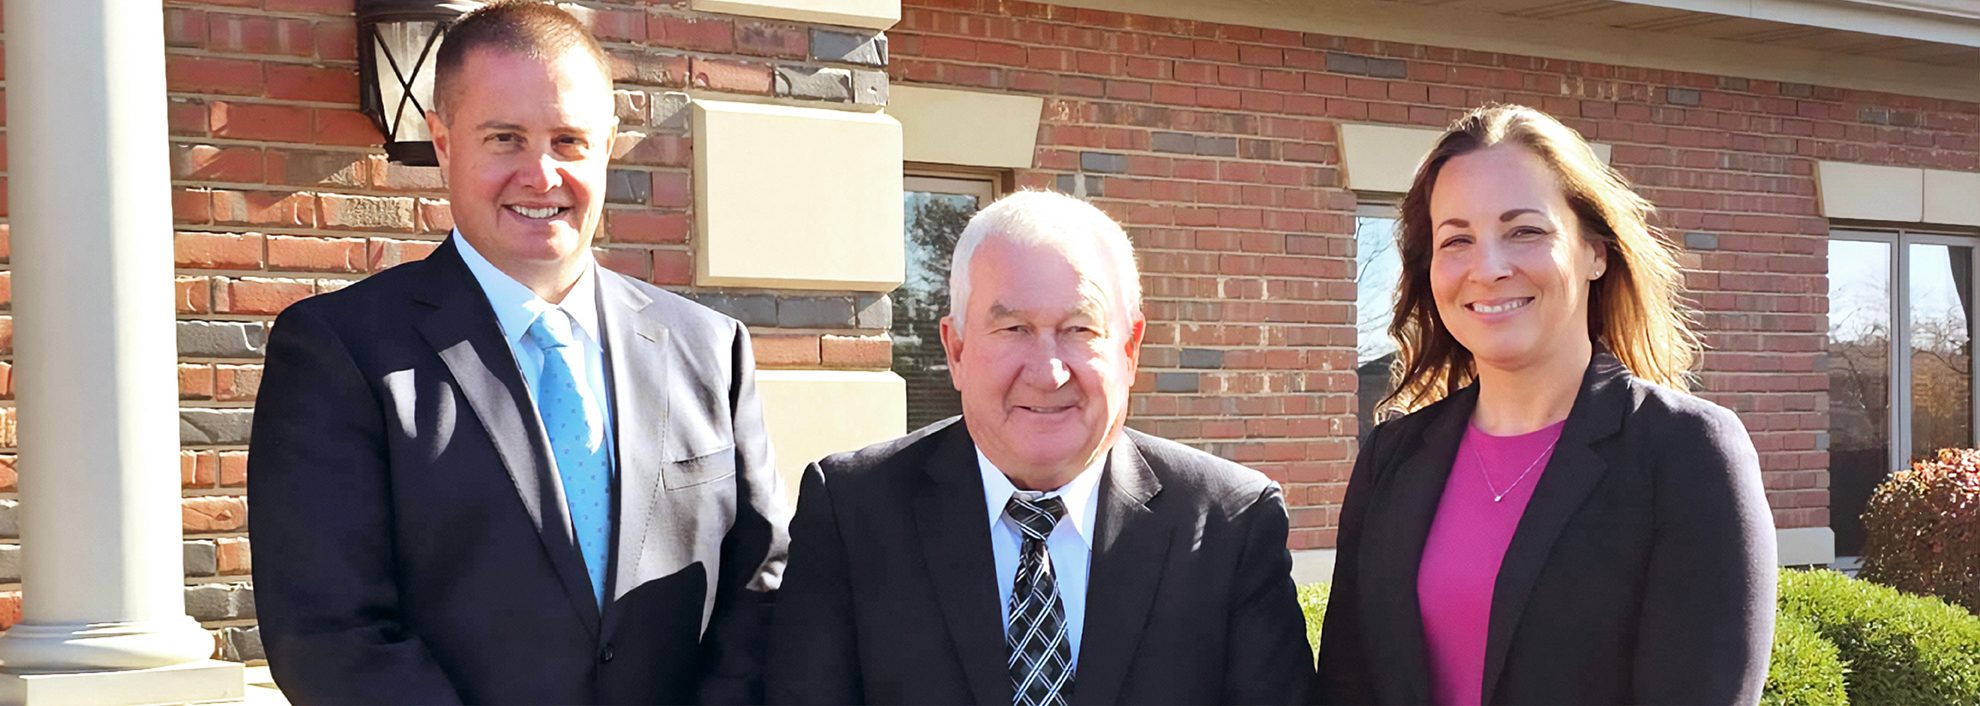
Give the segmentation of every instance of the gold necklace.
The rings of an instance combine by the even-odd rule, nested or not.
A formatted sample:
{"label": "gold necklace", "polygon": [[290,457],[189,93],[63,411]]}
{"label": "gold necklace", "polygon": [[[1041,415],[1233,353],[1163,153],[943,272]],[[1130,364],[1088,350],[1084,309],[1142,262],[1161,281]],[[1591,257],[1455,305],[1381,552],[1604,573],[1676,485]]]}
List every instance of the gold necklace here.
{"label": "gold necklace", "polygon": [[1558,437],[1543,452],[1535,457],[1518,477],[1502,491],[1494,485],[1487,470],[1487,465],[1474,445],[1466,445],[1470,450],[1479,469],[1481,476],[1487,485],[1489,491],[1493,493],[1493,499],[1495,503],[1500,502],[1539,465],[1540,460],[1548,457],[1558,443]]}

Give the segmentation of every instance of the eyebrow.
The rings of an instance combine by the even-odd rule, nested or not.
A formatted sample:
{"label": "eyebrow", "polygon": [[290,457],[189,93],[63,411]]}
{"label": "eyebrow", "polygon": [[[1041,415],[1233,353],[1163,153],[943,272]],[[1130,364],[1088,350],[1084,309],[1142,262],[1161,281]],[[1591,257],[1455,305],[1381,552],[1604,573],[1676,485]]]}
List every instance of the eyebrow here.
{"label": "eyebrow", "polygon": [[[1023,311],[1006,306],[1000,302],[992,302],[988,312],[990,318],[994,319],[1010,317],[1015,318],[1021,318]],[[1104,319],[1104,311],[1095,310],[1096,306],[1091,303],[1084,303],[1066,310],[1067,315],[1081,315]]]}
{"label": "eyebrow", "polygon": [[[1520,216],[1529,214],[1544,215],[1540,210],[1531,208],[1510,209],[1500,215],[1500,222],[1509,222]],[[1437,225],[1440,228],[1447,225],[1461,228],[1470,227],[1470,222],[1466,220],[1457,218],[1449,218]]]}
{"label": "eyebrow", "polygon": [[[519,124],[494,120],[489,120],[474,126],[477,131],[511,131],[522,132],[528,129]],[[578,134],[587,132],[592,129],[578,125],[562,125],[549,128],[552,132],[572,134]]]}

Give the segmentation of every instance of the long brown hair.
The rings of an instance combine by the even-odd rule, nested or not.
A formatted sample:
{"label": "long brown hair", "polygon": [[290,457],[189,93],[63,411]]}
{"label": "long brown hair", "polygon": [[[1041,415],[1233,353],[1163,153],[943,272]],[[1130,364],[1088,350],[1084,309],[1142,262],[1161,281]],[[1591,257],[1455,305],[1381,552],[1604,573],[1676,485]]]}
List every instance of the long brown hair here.
{"label": "long brown hair", "polygon": [[1680,390],[1688,390],[1688,372],[1702,347],[1686,303],[1676,246],[1649,222],[1655,208],[1600,159],[1581,135],[1544,113],[1524,106],[1491,104],[1470,111],[1452,125],[1421,164],[1402,203],[1398,244],[1402,261],[1400,285],[1389,333],[1400,349],[1391,370],[1396,388],[1378,407],[1413,411],[1448,396],[1476,378],[1473,354],[1453,337],[1438,315],[1430,283],[1432,245],[1431,192],[1444,165],[1456,157],[1504,143],[1518,144],[1542,158],[1554,173],[1566,199],[1582,225],[1582,238],[1608,254],[1604,275],[1590,283],[1588,326],[1591,338],[1604,344],[1635,376]]}

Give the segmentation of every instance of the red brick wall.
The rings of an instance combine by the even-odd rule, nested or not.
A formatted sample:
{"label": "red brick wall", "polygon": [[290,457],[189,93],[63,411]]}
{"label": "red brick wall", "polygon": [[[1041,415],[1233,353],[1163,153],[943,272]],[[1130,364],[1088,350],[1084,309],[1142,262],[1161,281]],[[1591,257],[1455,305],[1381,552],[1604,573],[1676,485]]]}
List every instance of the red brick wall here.
{"label": "red brick wall", "polygon": [[1879,93],[1123,14],[1004,0],[906,0],[902,22],[892,30],[894,81],[1041,95],[1046,100],[1035,166],[1016,175],[1022,186],[1076,183],[1128,228],[1142,254],[1151,325],[1132,424],[1258,467],[1287,485],[1297,548],[1331,547],[1337,509],[1355,447],[1354,194],[1343,188],[1337,126],[1347,121],[1441,128],[1464,109],[1492,100],[1533,104],[1613,149],[1612,161],[1663,209],[1663,226],[1689,246],[1684,260],[1711,349],[1702,364],[1703,395],[1739,411],[1759,448],[1776,521],[1781,528],[1827,526],[1826,376],[1822,368],[1826,315],[1826,220],[1820,215],[1813,176],[1818,159],[1980,172],[1980,105]]}
{"label": "red brick wall", "polygon": [[[285,305],[430,253],[452,226],[439,170],[388,163],[372,122],[359,111],[354,0],[163,0],[176,259],[182,442],[180,455],[189,611],[215,633],[217,657],[259,659],[249,580],[252,563],[245,498],[248,432],[268,326]],[[890,361],[883,321],[863,315],[876,297],[695,291],[689,242],[692,227],[691,146],[680,92],[690,87],[731,93],[860,104],[883,94],[855,96],[853,77],[886,79],[879,61],[828,55],[812,41],[823,30],[831,47],[844,47],[853,30],[690,12],[685,1],[607,0],[579,3],[614,59],[624,152],[614,163],[599,254],[608,267],[696,296],[753,324],[764,366],[885,369]],[[0,504],[11,513],[15,478],[9,311],[0,311]],[[795,95],[779,71],[845,71],[846,95]],[[18,577],[0,576],[0,630],[19,620]],[[5,239],[0,237],[0,307],[9,301]]]}

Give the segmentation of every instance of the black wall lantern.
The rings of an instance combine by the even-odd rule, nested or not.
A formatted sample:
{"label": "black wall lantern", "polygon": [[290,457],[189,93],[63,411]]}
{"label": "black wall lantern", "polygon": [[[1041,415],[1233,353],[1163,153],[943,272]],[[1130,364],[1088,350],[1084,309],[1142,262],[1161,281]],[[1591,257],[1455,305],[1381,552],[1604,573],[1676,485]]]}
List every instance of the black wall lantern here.
{"label": "black wall lantern", "polygon": [[386,139],[384,146],[389,160],[412,166],[438,166],[437,158],[423,114],[432,107],[434,65],[442,38],[450,22],[481,4],[470,0],[358,0],[355,7],[358,30],[361,108],[372,119]]}

